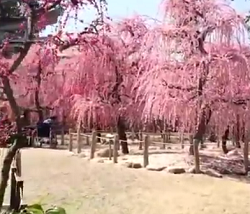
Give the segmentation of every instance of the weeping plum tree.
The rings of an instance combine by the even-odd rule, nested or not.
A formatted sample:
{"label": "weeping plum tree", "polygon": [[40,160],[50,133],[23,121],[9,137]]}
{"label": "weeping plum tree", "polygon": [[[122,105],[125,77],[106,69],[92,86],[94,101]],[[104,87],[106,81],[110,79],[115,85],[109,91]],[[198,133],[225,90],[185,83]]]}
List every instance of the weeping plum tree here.
{"label": "weeping plum tree", "polygon": [[[184,0],[168,0],[163,3],[163,8],[165,12],[165,19],[160,30],[157,31],[161,33],[157,42],[154,37],[150,38],[145,42],[147,46],[143,47],[143,53],[147,52],[145,59],[148,63],[147,69],[145,69],[136,84],[139,88],[137,96],[145,102],[144,109],[144,114],[161,115],[165,115],[167,119],[172,115],[176,115],[180,120],[183,126],[192,130],[194,134],[195,145],[198,147],[205,133],[207,125],[210,122],[220,126],[220,130],[226,130],[228,124],[235,119],[235,113],[238,112],[245,117],[248,104],[250,80],[249,60],[250,49],[247,43],[244,39],[245,23],[243,17],[240,17],[232,7],[225,2],[209,0],[186,1]],[[192,146],[189,152],[193,152]],[[156,46],[156,42],[161,46]]]}
{"label": "weeping plum tree", "polygon": [[[54,53],[54,54],[57,59],[57,50],[63,50],[84,40],[83,35],[90,33],[91,28],[87,27],[74,39],[70,39],[65,41],[62,37],[70,13],[75,13],[77,15],[84,8],[86,4],[92,5],[98,12],[98,20],[100,20],[102,15],[102,9],[104,9],[105,1],[97,1],[79,0],[75,1],[49,0],[45,0],[39,3],[32,1],[24,1],[10,0],[1,2],[0,4],[9,4],[5,7],[1,7],[1,19],[7,21],[6,24],[14,24],[9,22],[15,20],[14,28],[12,32],[9,32],[9,37],[1,37],[0,73],[1,87],[6,100],[8,101],[16,124],[17,137],[15,142],[8,151],[4,160],[1,176],[0,189],[0,210],[1,210],[3,202],[5,191],[7,185],[11,163],[17,150],[25,145],[25,138],[22,134],[23,123],[22,122],[20,108],[17,101],[13,87],[21,89],[20,88],[26,86],[22,84],[22,79],[18,79],[18,68],[27,66],[24,62],[30,52],[35,44],[42,44],[38,50],[43,50],[42,58],[44,59],[42,66],[50,65],[57,62],[47,57],[47,48]],[[37,33],[44,29],[53,20],[57,18],[57,9],[59,7],[65,9],[66,18],[61,21],[60,31],[55,35],[46,39],[41,40],[37,37]],[[11,82],[15,82],[15,87]],[[5,10],[9,7],[9,11]],[[15,24],[19,21],[17,25]]]}
{"label": "weeping plum tree", "polygon": [[[55,102],[61,96],[61,92],[63,88],[64,84],[64,74],[60,70],[56,69],[61,63],[60,58],[55,52],[54,48],[45,47],[38,44],[32,46],[29,52],[25,58],[22,63],[22,67],[18,68],[15,72],[15,74],[10,77],[11,86],[17,102],[20,107],[31,113],[37,117],[41,121],[43,120],[46,112],[46,110],[52,110]],[[18,84],[22,81],[22,85]]]}
{"label": "weeping plum tree", "polygon": [[66,66],[65,69],[72,70],[67,74],[72,77],[66,78],[66,85],[64,89],[65,96],[69,96],[73,98],[73,114],[81,121],[86,122],[86,117],[90,120],[107,125],[116,123],[119,140],[121,140],[122,152],[125,154],[129,153],[125,128],[125,123],[134,113],[139,111],[139,109],[135,109],[134,96],[132,85],[138,71],[138,63],[140,56],[137,52],[141,45],[142,38],[147,35],[148,30],[142,18],[137,17],[130,19],[126,19],[118,23],[109,23],[106,27],[109,31],[102,35],[90,35],[85,41],[91,40],[91,47],[88,43],[79,45],[79,54],[70,58],[69,67],[74,67],[74,69],[68,69]]}

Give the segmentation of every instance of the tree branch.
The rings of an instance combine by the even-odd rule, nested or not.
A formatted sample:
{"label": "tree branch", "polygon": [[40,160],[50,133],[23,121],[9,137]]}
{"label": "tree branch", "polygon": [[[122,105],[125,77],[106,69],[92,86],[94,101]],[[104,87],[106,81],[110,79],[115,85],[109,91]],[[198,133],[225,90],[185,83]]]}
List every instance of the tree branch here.
{"label": "tree branch", "polygon": [[233,104],[237,106],[245,105],[249,104],[247,103],[250,102],[250,98],[242,99],[238,98],[240,99],[233,99],[229,100],[231,99],[222,98],[218,98],[214,100],[214,102],[218,102],[229,103]]}
{"label": "tree branch", "polygon": [[197,31],[198,37],[198,47],[199,51],[203,54],[207,54],[207,52],[204,47],[204,42],[208,34],[212,32],[215,28],[211,26],[209,26],[201,32]]}
{"label": "tree branch", "polygon": [[175,89],[177,90],[190,92],[195,90],[198,88],[193,86],[188,87],[184,87],[171,84],[168,84],[167,81],[163,80],[161,81],[163,82],[162,85],[164,86],[169,88],[167,89]]}
{"label": "tree branch", "polygon": [[19,66],[26,56],[27,55],[30,48],[32,44],[30,43],[25,43],[24,47],[20,52],[19,56],[18,57],[13,63],[9,70],[8,69],[8,74],[12,74]]}
{"label": "tree branch", "polygon": [[122,74],[120,74],[117,66],[115,66],[115,83],[111,91],[108,95],[108,99],[112,98],[114,99],[114,103],[113,101],[112,105],[115,104],[122,102],[121,101],[121,97],[119,89],[123,81],[123,77]]}
{"label": "tree branch", "polygon": [[81,40],[81,36],[86,35],[98,35],[98,26],[102,25],[102,21],[101,21],[97,19],[91,23],[89,27],[84,28],[84,30],[83,31],[79,33],[77,38],[64,41],[60,38],[58,37],[60,36],[55,36],[54,39],[54,43],[58,45],[61,52],[73,46],[78,45],[81,41],[85,41],[82,39]]}
{"label": "tree branch", "polygon": [[46,12],[47,11],[51,10],[55,8],[59,5],[61,4],[62,0],[58,0],[53,3],[51,4],[48,4],[48,1],[44,2],[46,3],[44,4],[37,10],[34,12],[38,15],[39,14],[42,14]]}

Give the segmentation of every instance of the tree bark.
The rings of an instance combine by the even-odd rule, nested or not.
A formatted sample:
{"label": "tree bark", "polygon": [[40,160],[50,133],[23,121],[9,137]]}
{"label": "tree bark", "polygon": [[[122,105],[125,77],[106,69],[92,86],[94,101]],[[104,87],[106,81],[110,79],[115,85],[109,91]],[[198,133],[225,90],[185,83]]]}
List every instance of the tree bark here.
{"label": "tree bark", "polygon": [[235,134],[235,138],[236,148],[241,148],[240,141],[240,118],[239,114],[236,115],[236,120],[235,129],[234,129],[235,131],[234,136]]}
{"label": "tree bark", "polygon": [[[7,186],[11,164],[17,150],[23,146],[21,140],[22,139],[18,137],[20,135],[21,137],[22,126],[22,122],[20,118],[20,110],[15,99],[13,91],[11,87],[10,82],[8,76],[4,76],[3,78],[2,76],[3,91],[5,94],[7,98],[10,105],[11,109],[15,116],[15,117],[17,132],[17,138],[15,142],[8,151],[5,158],[4,157],[3,165],[1,173],[0,192],[0,212],[2,209],[5,192]],[[8,72],[10,75],[18,68],[29,51],[31,46],[31,43],[25,43],[23,48],[20,52],[19,56],[17,58],[13,63]],[[32,39],[33,35],[33,33],[34,21],[35,21],[33,12],[32,10],[30,15],[27,19],[30,25],[28,39]]]}
{"label": "tree bark", "polygon": [[101,143],[101,135],[102,137],[101,133],[101,129],[98,123],[95,128],[97,135],[97,140],[96,138],[97,143]]}
{"label": "tree bark", "polygon": [[4,91],[8,100],[13,113],[14,113],[16,120],[17,133],[17,137],[15,142],[8,151],[5,158],[4,157],[3,165],[1,173],[0,192],[0,211],[1,211],[3,203],[5,192],[7,185],[9,177],[10,167],[11,169],[11,164],[17,150],[23,146],[22,142],[21,134],[22,126],[22,122],[20,118],[20,111],[18,106],[14,97],[13,91],[11,88],[10,83],[8,77],[3,77],[2,79]]}
{"label": "tree bark", "polygon": [[227,154],[228,152],[227,145],[227,141],[229,137],[229,126],[228,126],[224,133],[222,137],[222,149],[224,154]]}
{"label": "tree bark", "polygon": [[119,116],[117,122],[117,128],[118,138],[121,142],[122,153],[125,154],[129,154],[129,151],[127,142],[126,129],[124,121],[124,119]]}
{"label": "tree bark", "polygon": [[3,166],[1,171],[1,175],[0,192],[0,211],[1,211],[5,194],[6,189],[9,178],[9,174],[12,162],[17,151],[19,149],[25,146],[27,142],[26,143],[26,138],[20,135],[17,135],[15,142],[9,149],[5,157],[3,162]]}
{"label": "tree bark", "polygon": [[210,128],[208,140],[211,142],[216,142],[217,141],[217,137],[215,131],[215,126],[214,126],[210,127]]}
{"label": "tree bark", "polygon": [[[17,137],[15,142],[8,151],[4,159],[3,164],[1,175],[0,190],[0,211],[1,211],[3,203],[6,188],[9,177],[9,174],[12,161],[15,155],[17,150],[23,147],[26,143],[26,137],[21,134],[23,125],[20,116],[20,111],[19,107],[16,102],[10,83],[8,76],[2,77],[3,90],[5,94],[10,105],[11,109],[15,116],[16,125],[17,131]],[[34,28],[37,17],[42,15],[48,11],[43,8],[37,9],[31,7],[27,4],[29,8],[29,13],[26,18],[27,26],[26,36],[25,40],[24,47],[20,50],[19,55],[8,70],[8,74],[10,75],[18,68],[29,51],[32,44],[32,42],[28,41],[34,39]],[[54,8],[62,2],[59,0],[46,9],[48,10]]]}
{"label": "tree bark", "polygon": [[[211,110],[208,106],[201,109],[201,114],[200,119],[197,130],[194,136],[194,140],[199,142],[197,143],[200,143],[201,142],[206,131],[207,124],[208,124],[212,115],[212,111]],[[194,155],[193,143],[192,145],[191,143],[189,150],[189,155]]]}

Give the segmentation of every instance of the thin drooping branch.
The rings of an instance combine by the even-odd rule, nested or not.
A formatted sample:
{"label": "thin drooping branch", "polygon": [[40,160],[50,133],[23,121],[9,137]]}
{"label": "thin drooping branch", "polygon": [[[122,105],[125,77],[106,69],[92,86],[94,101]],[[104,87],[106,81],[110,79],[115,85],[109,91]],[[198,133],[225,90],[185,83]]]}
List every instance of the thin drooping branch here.
{"label": "thin drooping branch", "polygon": [[[69,48],[80,44],[80,42],[85,42],[83,41],[85,40],[80,37],[84,35],[85,34],[96,34],[92,29],[96,29],[94,27],[90,29],[92,30],[89,30],[89,28],[86,28],[85,30],[78,34],[77,38],[64,41],[59,38],[60,37],[56,37],[55,36],[54,41],[57,45],[58,43],[59,49],[61,52]],[[97,30],[96,31],[97,33]]]}
{"label": "thin drooping branch", "polygon": [[36,77],[35,75],[35,79],[37,83],[37,87],[36,87],[34,96],[35,104],[38,114],[39,118],[39,121],[42,121],[43,119],[43,114],[42,109],[40,104],[40,100],[39,97],[41,84],[42,78],[41,79],[42,72],[41,61],[39,61],[37,72]]}
{"label": "thin drooping branch", "polygon": [[218,102],[222,103],[226,103],[230,104],[230,103],[235,105],[238,106],[243,105],[247,105],[247,104],[250,100],[250,98],[244,98],[246,99],[241,98],[237,99],[232,99],[220,98],[216,98],[214,101],[214,103]]}
{"label": "thin drooping branch", "polygon": [[178,86],[179,85],[168,84],[167,81],[163,80],[162,79],[163,84],[162,82],[163,86],[164,86],[168,88],[169,89],[174,89],[184,91],[190,92],[195,90],[198,88],[193,86],[188,87]]}

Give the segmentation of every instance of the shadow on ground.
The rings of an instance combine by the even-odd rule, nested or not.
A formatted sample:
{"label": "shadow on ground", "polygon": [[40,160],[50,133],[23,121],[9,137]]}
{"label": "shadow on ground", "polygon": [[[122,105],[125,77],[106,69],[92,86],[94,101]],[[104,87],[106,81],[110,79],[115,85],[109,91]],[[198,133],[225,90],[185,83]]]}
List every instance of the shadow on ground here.
{"label": "shadow on ground", "polygon": [[232,157],[220,156],[216,156],[205,154],[200,154],[200,163],[203,168],[207,169],[209,168],[214,170],[218,172],[226,177],[238,180],[239,181],[250,183],[250,177],[247,176],[245,172],[243,159],[241,156],[230,158]]}

